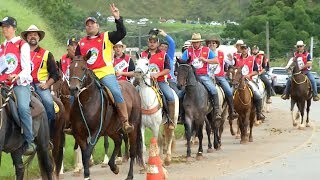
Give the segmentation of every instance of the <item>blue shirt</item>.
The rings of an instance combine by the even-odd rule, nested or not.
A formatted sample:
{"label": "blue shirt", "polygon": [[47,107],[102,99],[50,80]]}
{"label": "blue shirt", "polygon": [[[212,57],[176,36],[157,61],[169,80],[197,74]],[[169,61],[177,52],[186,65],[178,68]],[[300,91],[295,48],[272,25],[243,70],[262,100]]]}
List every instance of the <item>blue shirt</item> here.
{"label": "blue shirt", "polygon": [[[184,61],[186,61],[190,58],[189,57],[188,49],[184,51],[181,58],[183,62]],[[211,49],[209,50],[208,59],[212,59],[216,57],[216,55]]]}
{"label": "blue shirt", "polygon": [[176,77],[174,75],[174,61],[175,47],[175,43],[173,39],[168,35],[166,37],[167,44],[168,42],[168,47],[167,54],[169,58],[170,64],[170,69],[171,69],[170,73],[172,78]]}

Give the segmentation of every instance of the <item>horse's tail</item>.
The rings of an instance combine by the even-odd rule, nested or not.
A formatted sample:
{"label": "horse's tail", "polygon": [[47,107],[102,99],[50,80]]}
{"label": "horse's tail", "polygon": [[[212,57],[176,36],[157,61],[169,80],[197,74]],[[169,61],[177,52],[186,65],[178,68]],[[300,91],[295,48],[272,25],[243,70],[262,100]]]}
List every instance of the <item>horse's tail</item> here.
{"label": "horse's tail", "polygon": [[[141,121],[140,121],[136,131],[137,131],[136,134],[137,132],[137,136],[136,143],[137,141],[136,151],[137,155],[136,153],[136,161],[140,166],[144,166],[143,155],[143,147],[142,140],[141,125]],[[141,116],[142,116],[140,113],[140,118],[141,120]]]}

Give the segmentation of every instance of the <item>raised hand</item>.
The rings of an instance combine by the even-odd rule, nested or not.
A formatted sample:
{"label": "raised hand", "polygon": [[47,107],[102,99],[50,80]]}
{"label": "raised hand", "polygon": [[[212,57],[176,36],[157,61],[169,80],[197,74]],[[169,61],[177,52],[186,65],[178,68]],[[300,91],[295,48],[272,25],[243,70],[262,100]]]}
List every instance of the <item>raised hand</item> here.
{"label": "raised hand", "polygon": [[120,13],[118,9],[114,4],[113,2],[112,4],[108,5],[110,6],[110,10],[115,19],[119,19],[120,17]]}

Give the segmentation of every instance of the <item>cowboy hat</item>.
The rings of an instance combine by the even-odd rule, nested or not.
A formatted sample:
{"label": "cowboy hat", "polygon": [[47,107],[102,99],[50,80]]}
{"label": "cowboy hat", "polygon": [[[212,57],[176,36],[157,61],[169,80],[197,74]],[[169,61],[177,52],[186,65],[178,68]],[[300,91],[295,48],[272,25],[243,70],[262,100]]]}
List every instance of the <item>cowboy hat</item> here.
{"label": "cowboy hat", "polygon": [[191,42],[189,41],[185,41],[183,47],[186,48],[190,47],[191,46]]}
{"label": "cowboy hat", "polygon": [[117,46],[122,46],[124,50],[126,49],[126,45],[121,42],[123,41],[121,41],[117,42],[114,46],[114,47]]}
{"label": "cowboy hat", "polygon": [[205,41],[207,45],[209,45],[207,44],[211,41],[214,41],[217,45],[217,49],[220,45],[220,41],[219,38],[215,37],[209,37],[211,38],[207,38]]}
{"label": "cowboy hat", "polygon": [[244,44],[244,41],[242,40],[237,40],[237,41],[235,45],[240,45]]}
{"label": "cowboy hat", "polygon": [[299,42],[298,40],[295,46],[295,47],[300,46],[305,46],[304,42],[301,40]]}
{"label": "cowboy hat", "polygon": [[26,41],[27,41],[27,34],[30,32],[37,32],[40,38],[39,41],[41,41],[45,36],[45,32],[41,30],[37,29],[39,28],[34,25],[31,25],[29,28],[21,33],[21,37]]}
{"label": "cowboy hat", "polygon": [[188,40],[192,43],[193,42],[201,42],[205,40],[201,39],[201,37],[200,33],[193,33],[191,40]]}

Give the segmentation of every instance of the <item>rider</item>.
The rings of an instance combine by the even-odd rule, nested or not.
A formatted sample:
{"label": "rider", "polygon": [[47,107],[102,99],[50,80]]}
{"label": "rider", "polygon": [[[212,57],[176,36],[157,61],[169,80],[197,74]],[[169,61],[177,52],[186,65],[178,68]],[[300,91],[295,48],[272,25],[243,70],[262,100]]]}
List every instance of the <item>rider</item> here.
{"label": "rider", "polygon": [[122,18],[117,7],[113,4],[110,5],[110,10],[115,19],[116,26],[117,30],[112,32],[99,32],[99,25],[97,21],[94,17],[88,17],[85,22],[87,36],[81,39],[77,47],[75,55],[80,55],[85,56],[89,51],[93,54],[87,62],[88,68],[91,69],[104,85],[109,88],[111,92],[114,97],[116,104],[116,109],[120,120],[123,124],[123,129],[127,134],[133,130],[133,126],[129,125],[128,118],[127,108],[116,77],[112,62],[112,55],[113,45],[115,44],[124,38],[126,34],[126,30]]}
{"label": "rider", "polygon": [[169,129],[174,129],[175,127],[173,121],[174,121],[175,105],[175,100],[174,95],[172,90],[168,84],[165,79],[165,75],[168,75],[170,72],[170,65],[169,58],[165,51],[163,51],[158,48],[159,44],[159,39],[157,35],[157,32],[151,30],[150,35],[148,39],[148,49],[144,51],[141,53],[141,57],[147,57],[150,52],[151,56],[149,60],[149,68],[152,73],[151,72],[151,77],[157,80],[158,84],[168,103],[168,112],[170,120],[169,125]]}
{"label": "rider", "polygon": [[[304,41],[297,41],[296,45],[295,46],[297,49],[294,55],[293,61],[298,61],[299,67],[304,74],[308,77],[311,83],[313,94],[313,101],[319,101],[316,82],[313,75],[310,72],[312,65],[312,60],[310,54],[304,49],[305,45],[303,42]],[[289,95],[291,87],[291,80],[292,79],[288,80],[283,94],[281,97],[283,100],[289,99]]]}
{"label": "rider", "polygon": [[123,51],[124,51],[126,46],[120,41],[114,45],[113,50],[114,48],[113,64],[115,71],[115,75],[116,75],[118,80],[122,80],[129,81],[131,77],[135,76],[134,75],[135,65],[133,61],[130,56],[130,55],[124,53]]}
{"label": "rider", "polygon": [[221,119],[221,113],[219,107],[219,98],[217,92],[217,90],[211,78],[209,77],[208,72],[209,64],[218,64],[219,62],[217,58],[215,58],[215,56],[214,52],[207,47],[203,47],[201,44],[202,41],[200,33],[193,33],[192,38],[193,39],[189,40],[192,44],[193,45],[183,52],[182,57],[182,61],[187,61],[190,59],[190,62],[187,63],[194,65],[192,66],[196,68],[196,74],[201,81],[208,90],[211,95],[211,100],[213,104],[214,108],[214,118],[217,119]]}
{"label": "rider", "polygon": [[182,53],[191,46],[191,42],[189,41],[185,41],[183,46],[181,50]]}
{"label": "rider", "polygon": [[240,47],[242,52],[240,56],[238,61],[236,61],[235,67],[242,67],[242,73],[248,81],[248,84],[251,89],[253,92],[254,104],[256,108],[257,121],[258,120],[264,120],[265,118],[261,111],[262,111],[262,97],[259,90],[257,86],[252,80],[252,76],[257,75],[258,73],[258,66],[254,59],[254,57],[248,54],[248,48],[246,44],[241,44]]}
{"label": "rider", "polygon": [[61,68],[62,72],[67,79],[68,81],[69,79],[69,68],[71,61],[74,57],[75,56],[75,52],[78,42],[75,38],[70,38],[72,39],[68,39],[67,44],[67,54],[65,54],[61,57],[59,66],[61,66],[58,68]]}
{"label": "rider", "polygon": [[238,61],[239,61],[241,54],[242,50],[241,49],[241,45],[245,44],[244,43],[244,41],[242,40],[237,40],[236,44],[235,45],[235,46],[237,50],[238,51],[234,52],[233,57],[235,65],[237,62]]}
{"label": "rider", "polygon": [[31,96],[30,83],[32,82],[31,69],[30,48],[29,44],[24,41],[19,37],[16,36],[17,21],[12,17],[5,17],[0,23],[1,28],[2,26],[2,33],[5,39],[4,43],[0,47],[0,61],[9,60],[14,61],[7,67],[7,71],[2,71],[4,67],[1,67],[0,81],[4,81],[8,80],[10,81],[17,80],[13,88],[17,101],[18,113],[22,123],[22,127],[25,140],[26,149],[23,155],[31,155],[34,151],[36,147],[33,142],[34,138],[32,132],[32,120],[31,113],[29,105],[31,100],[30,97]]}
{"label": "rider", "polygon": [[30,54],[32,67],[31,68],[32,72],[31,74],[33,79],[32,86],[34,87],[35,91],[40,97],[47,113],[48,120],[50,129],[50,137],[52,140],[53,136],[55,117],[55,113],[53,99],[50,90],[51,90],[50,86],[60,78],[56,64],[53,56],[51,52],[39,46],[39,42],[45,37],[45,32],[38,29],[35,25],[31,25],[29,28],[21,33],[21,37],[26,41],[27,41],[30,47]]}
{"label": "rider", "polygon": [[260,80],[261,79],[265,85],[267,93],[267,98],[266,102],[267,104],[271,104],[272,102],[271,97],[272,91],[272,87],[270,82],[267,78],[266,76],[266,72],[269,71],[269,64],[268,60],[264,54],[264,52],[263,51],[259,51],[259,47],[255,45],[252,48],[252,55],[254,58],[256,63],[257,63]]}
{"label": "rider", "polygon": [[206,44],[215,54],[219,62],[215,71],[214,70],[214,75],[217,82],[220,84],[224,91],[226,95],[227,102],[229,107],[229,115],[228,119],[231,120],[238,118],[238,115],[234,108],[232,90],[229,83],[228,82],[225,77],[225,61],[224,54],[221,50],[217,50],[217,49],[220,45],[220,42],[218,38],[210,38],[205,40]]}

